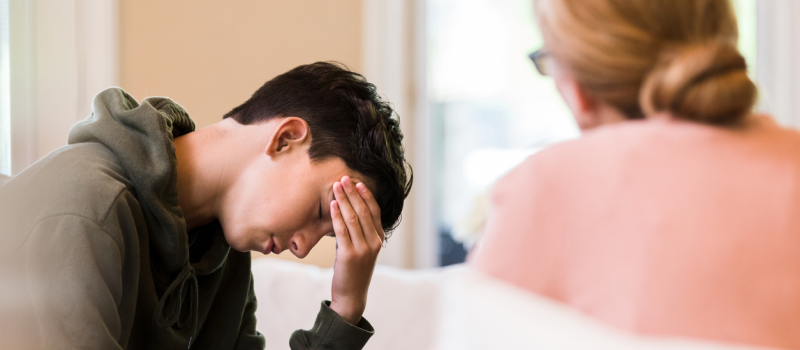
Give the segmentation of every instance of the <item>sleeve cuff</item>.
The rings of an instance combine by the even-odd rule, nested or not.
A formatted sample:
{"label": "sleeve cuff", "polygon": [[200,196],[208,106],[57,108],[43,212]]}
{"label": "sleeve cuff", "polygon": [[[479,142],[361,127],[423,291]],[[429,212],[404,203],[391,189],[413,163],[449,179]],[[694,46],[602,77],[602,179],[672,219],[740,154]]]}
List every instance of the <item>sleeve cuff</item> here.
{"label": "sleeve cuff", "polygon": [[[309,347],[315,349],[362,349],[374,333],[374,328],[363,316],[357,325],[353,325],[349,323],[329,307],[330,301],[325,300],[321,303],[321,307],[313,327],[311,330],[307,331],[298,330],[293,334],[291,343],[302,337]],[[301,334],[306,335],[300,337]]]}
{"label": "sleeve cuff", "polygon": [[325,300],[321,304],[320,314],[319,312],[318,316],[318,320],[323,313],[329,314],[335,319],[332,327],[341,327],[341,328],[363,333],[371,337],[374,333],[374,328],[363,316],[357,325],[353,325],[342,318],[340,315],[330,308],[331,301]]}

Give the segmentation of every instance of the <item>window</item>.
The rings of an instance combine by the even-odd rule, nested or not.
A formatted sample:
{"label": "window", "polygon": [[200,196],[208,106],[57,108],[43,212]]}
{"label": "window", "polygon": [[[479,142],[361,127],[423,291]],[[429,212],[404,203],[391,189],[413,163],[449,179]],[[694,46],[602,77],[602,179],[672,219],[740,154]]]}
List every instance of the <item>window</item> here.
{"label": "window", "polygon": [[[542,40],[535,23],[531,0],[430,0],[428,4],[428,81],[433,133],[435,208],[435,219],[439,228],[440,265],[462,262],[466,253],[460,242],[475,238],[487,213],[488,204],[487,193],[491,184],[530,155],[553,143],[577,137],[580,133],[565,104],[556,90],[552,79],[538,75],[527,55],[542,46]],[[740,48],[750,65],[753,76],[756,56],[756,0],[734,0],[740,27]]]}
{"label": "window", "polygon": [[434,164],[436,217],[440,232],[440,259],[442,265],[463,261],[465,250],[449,238],[451,234],[467,241],[476,234],[487,206],[486,193],[493,182],[527,157],[551,143],[577,137],[578,129],[550,79],[539,75],[526,55],[542,46],[542,40],[535,25],[531,0],[431,0],[429,7],[429,80],[434,136]]}
{"label": "window", "polygon": [[748,69],[751,77],[755,79],[756,75],[755,69],[757,64],[757,5],[756,0],[733,0],[739,27],[739,49],[745,58],[748,64]]}
{"label": "window", "polygon": [[11,140],[10,123],[10,79],[9,34],[9,11],[8,0],[0,0],[0,175],[11,176],[11,153],[10,144]]}

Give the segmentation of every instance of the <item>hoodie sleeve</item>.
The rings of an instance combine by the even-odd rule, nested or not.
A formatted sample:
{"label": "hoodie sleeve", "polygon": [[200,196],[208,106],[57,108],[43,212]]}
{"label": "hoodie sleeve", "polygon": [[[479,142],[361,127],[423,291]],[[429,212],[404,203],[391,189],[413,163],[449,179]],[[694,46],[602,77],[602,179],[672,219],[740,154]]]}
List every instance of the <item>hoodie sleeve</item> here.
{"label": "hoodie sleeve", "polygon": [[350,324],[329,307],[330,301],[325,300],[322,304],[313,327],[309,330],[298,330],[293,333],[290,339],[290,346],[292,350],[304,350],[308,349],[331,350],[353,350],[362,349],[374,332],[372,325],[364,318],[356,325]]}
{"label": "hoodie sleeve", "polygon": [[243,317],[235,347],[236,350],[257,349],[265,349],[266,343],[263,335],[256,330],[256,318],[255,314],[257,307],[257,301],[254,290],[252,272],[250,278],[250,291],[249,291]]}
{"label": "hoodie sleeve", "polygon": [[28,287],[38,325],[37,335],[42,348],[49,349],[61,348],[80,349],[123,349],[119,343],[123,321],[118,312],[118,306],[122,297],[123,284],[120,275],[122,268],[122,254],[119,242],[106,233],[97,223],[77,215],[66,214],[49,217],[38,222],[28,239],[25,260]]}

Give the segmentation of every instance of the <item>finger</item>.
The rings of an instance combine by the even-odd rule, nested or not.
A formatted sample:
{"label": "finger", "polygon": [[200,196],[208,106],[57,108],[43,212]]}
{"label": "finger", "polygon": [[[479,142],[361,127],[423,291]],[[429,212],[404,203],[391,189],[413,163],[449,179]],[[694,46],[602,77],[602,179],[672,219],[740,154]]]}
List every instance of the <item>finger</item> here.
{"label": "finger", "polygon": [[379,237],[382,242],[385,238],[385,235],[382,224],[381,217],[381,211],[379,206],[376,200],[371,192],[364,183],[359,183],[355,185],[360,195],[365,203],[368,207],[372,216],[372,220],[378,233]]}
{"label": "finger", "polygon": [[336,239],[337,251],[340,245],[344,249],[351,249],[352,245],[346,225],[339,206],[336,200],[330,202],[330,207],[331,215]]}
{"label": "finger", "polygon": [[359,249],[365,248],[366,243],[363,237],[358,217],[357,215],[351,206],[349,201],[340,182],[336,182],[334,185],[334,195],[337,202],[348,231],[350,239],[354,248]]}
{"label": "finger", "polygon": [[379,236],[378,231],[373,222],[370,208],[368,206],[364,201],[356,186],[349,177],[344,177],[342,183],[342,184],[351,206],[358,216],[361,228],[362,235],[361,239],[369,240],[374,236]]}

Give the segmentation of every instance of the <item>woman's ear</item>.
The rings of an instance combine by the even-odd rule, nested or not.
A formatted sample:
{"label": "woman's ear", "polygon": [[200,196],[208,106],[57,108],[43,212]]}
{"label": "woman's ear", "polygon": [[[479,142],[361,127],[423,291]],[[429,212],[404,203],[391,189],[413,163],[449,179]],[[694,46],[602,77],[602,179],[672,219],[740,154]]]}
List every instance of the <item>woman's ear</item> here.
{"label": "woman's ear", "polygon": [[603,120],[600,105],[597,100],[582,88],[576,79],[568,75],[562,75],[555,77],[556,86],[572,113],[580,129],[585,130],[593,128],[603,124]]}
{"label": "woman's ear", "polygon": [[266,155],[273,157],[280,153],[287,152],[295,148],[299,148],[310,141],[310,129],[306,121],[297,117],[285,117],[279,123],[270,136],[266,149]]}

